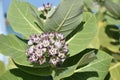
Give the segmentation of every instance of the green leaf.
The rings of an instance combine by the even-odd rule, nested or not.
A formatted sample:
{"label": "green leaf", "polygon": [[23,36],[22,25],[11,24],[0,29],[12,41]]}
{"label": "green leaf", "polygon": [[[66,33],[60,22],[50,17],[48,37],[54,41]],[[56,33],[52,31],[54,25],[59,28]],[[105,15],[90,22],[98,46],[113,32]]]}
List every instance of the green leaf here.
{"label": "green leaf", "polygon": [[30,64],[27,60],[27,58],[25,52],[27,47],[26,43],[21,40],[17,37],[13,35],[3,36],[5,35],[0,35],[0,45],[1,43],[0,47],[0,51],[3,55],[10,56],[12,58],[13,58],[14,61],[19,64],[26,65],[30,65]]}
{"label": "green leaf", "polygon": [[8,13],[8,20],[9,20],[12,27],[16,32],[20,33],[27,38],[32,34],[34,33],[35,35],[35,33],[38,34],[42,32],[36,25],[34,22],[35,20],[36,19],[32,16],[30,8],[30,4],[26,2],[22,2],[18,0],[12,0],[12,2],[9,8]]}
{"label": "green leaf", "polygon": [[112,65],[109,70],[110,70],[110,72],[112,80],[116,80],[120,79],[120,63],[116,63],[113,67]]}
{"label": "green leaf", "polygon": [[97,32],[97,20],[94,14],[89,13],[85,12],[87,13],[83,13],[83,21],[85,21],[84,25],[82,27],[80,24],[79,29],[81,29],[81,28],[83,29],[78,32],[69,40],[68,41],[67,43],[69,44],[69,50],[70,50],[68,54],[71,56],[75,55],[76,54],[77,54],[83,50],[87,48],[90,43],[94,38]]}
{"label": "green leaf", "polygon": [[105,15],[106,20],[107,18],[107,23],[110,25],[120,25],[120,20],[113,17],[109,15]]}
{"label": "green leaf", "polygon": [[12,68],[17,68],[17,67],[14,63],[12,59],[12,58],[9,57],[8,59],[7,70],[14,69]]}
{"label": "green leaf", "polygon": [[0,77],[5,71],[5,66],[4,62],[0,61]]}
{"label": "green leaf", "polygon": [[39,66],[35,65],[37,66],[31,64],[28,60],[28,59],[25,53],[26,53],[27,45],[25,42],[25,40],[18,37],[14,35],[10,35],[6,36],[4,35],[0,35],[0,45],[1,43],[0,48],[0,52],[4,55],[9,56],[13,59],[16,64],[21,65],[32,67],[34,66],[37,67],[43,67],[50,66],[46,63],[45,65]]}
{"label": "green leaf", "polygon": [[120,14],[119,16],[120,12],[120,6],[119,5],[115,3],[110,0],[105,0],[105,6],[109,12],[117,18],[120,18]]}
{"label": "green leaf", "polygon": [[1,76],[0,79],[1,80],[51,80],[50,77],[45,78],[47,77],[37,76],[31,75],[24,72],[19,69],[15,68],[17,69],[12,69],[8,71],[5,73],[3,73],[5,74]]}
{"label": "green leaf", "polygon": [[[91,76],[89,79],[86,80],[104,80],[104,79],[108,72],[112,58],[111,56],[102,51],[99,51],[97,54],[97,59],[92,62],[86,66],[83,67],[78,69],[75,71],[76,73],[83,72],[97,72],[97,76],[95,78],[94,74],[92,78]],[[86,77],[90,75],[92,74],[88,74],[87,76],[86,74]],[[81,76],[82,78],[82,75]]]}
{"label": "green leaf", "polygon": [[30,9],[33,16],[36,20],[35,23],[43,32],[42,26],[45,26],[43,25],[44,21],[44,20],[40,18],[42,17],[38,17],[42,14],[42,12],[37,10],[35,7],[31,6],[30,5]]}
{"label": "green leaf", "polygon": [[99,49],[100,48],[100,44],[99,40],[98,33],[97,33],[93,40],[91,42],[89,46],[91,48]]}
{"label": "green leaf", "polygon": [[61,0],[61,2],[58,7],[57,7],[55,12],[47,19],[44,26],[44,30],[47,32],[53,31],[58,32],[60,32],[64,34],[64,36],[66,36],[71,32],[81,23],[82,15],[81,16],[82,12],[82,7],[83,9],[82,4],[82,0]]}
{"label": "green leaf", "polygon": [[[77,64],[80,59],[81,59],[81,63],[80,61],[79,66],[83,66],[87,64],[96,58],[96,54],[95,56],[96,50],[94,49],[86,49],[84,50],[78,54],[75,55],[67,58],[64,62],[63,65],[63,67],[69,67],[74,65]],[[84,57],[83,58],[83,56],[84,56]]]}
{"label": "green leaf", "polygon": [[23,70],[23,71],[28,72],[32,74],[39,75],[49,75],[51,74],[51,70],[49,66],[50,65],[40,65],[42,66],[38,65],[39,66],[34,65],[29,62],[25,53],[27,46],[25,42],[19,38],[13,35],[9,35],[7,36],[1,35],[0,38],[0,45],[1,43],[0,48],[0,52],[7,56],[10,56],[14,61],[14,62],[13,64],[13,62],[9,65],[8,65],[10,69],[15,67],[15,66],[14,63],[15,63],[17,66],[18,67]]}
{"label": "green leaf", "polygon": [[[96,58],[95,55],[94,51],[89,51],[89,52],[83,55],[82,58],[79,58],[78,62],[75,64],[71,66],[67,67],[63,67],[59,68],[56,69],[55,72],[53,70],[53,75],[52,75],[54,80],[59,80],[66,77],[70,76],[74,74],[76,69],[78,69],[76,68],[84,65],[87,64],[92,61]],[[70,59],[74,60],[75,58],[78,59],[77,57],[78,55],[75,57]],[[79,53],[79,57],[81,57],[80,55]],[[67,64],[69,63],[68,61]],[[62,65],[64,66],[64,64]]]}

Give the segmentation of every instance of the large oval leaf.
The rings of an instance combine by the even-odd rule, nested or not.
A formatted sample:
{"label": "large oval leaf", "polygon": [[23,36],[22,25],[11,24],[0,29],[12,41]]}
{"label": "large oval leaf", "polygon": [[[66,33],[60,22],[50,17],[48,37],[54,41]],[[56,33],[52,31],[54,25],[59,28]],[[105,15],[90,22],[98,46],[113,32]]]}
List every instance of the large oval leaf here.
{"label": "large oval leaf", "polygon": [[82,14],[82,0],[61,0],[61,2],[54,13],[47,19],[44,26],[44,29],[47,33],[48,30],[48,32],[53,31],[61,32],[66,36],[77,27],[80,23],[82,18],[80,17],[82,17],[81,12]]}
{"label": "large oval leaf", "polygon": [[31,34],[36,33],[41,33],[41,30],[37,27],[35,23],[34,24],[35,19],[32,15],[31,12],[30,8],[29,10],[30,4],[26,2],[21,2],[18,0],[12,0],[12,2],[9,8],[8,13],[8,19],[12,27],[16,32],[20,33],[24,36],[28,38]]}
{"label": "large oval leaf", "polygon": [[97,20],[94,14],[88,13],[84,13],[83,16],[83,21],[85,21],[85,23],[82,27],[80,24],[79,29],[83,28],[81,29],[83,30],[81,30],[74,35],[69,41],[68,39],[69,49],[70,50],[68,54],[71,56],[75,55],[76,54],[77,54],[83,50],[87,48],[90,43],[94,38],[97,32]]}
{"label": "large oval leaf", "polygon": [[4,55],[12,57],[18,64],[21,64],[26,65],[30,64],[27,60],[27,56],[26,58],[25,52],[27,47],[26,43],[16,37],[17,36],[12,35],[4,36],[5,35],[0,35],[0,52]]}

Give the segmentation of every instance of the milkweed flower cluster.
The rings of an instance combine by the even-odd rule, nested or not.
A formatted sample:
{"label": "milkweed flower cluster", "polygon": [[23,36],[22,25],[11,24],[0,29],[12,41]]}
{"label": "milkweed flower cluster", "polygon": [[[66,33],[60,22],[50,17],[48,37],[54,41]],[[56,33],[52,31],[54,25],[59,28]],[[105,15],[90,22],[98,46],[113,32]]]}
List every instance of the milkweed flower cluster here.
{"label": "milkweed flower cluster", "polygon": [[65,40],[64,36],[60,33],[48,32],[50,33],[43,33],[40,35],[35,34],[30,36],[30,38],[28,42],[28,48],[26,52],[27,57],[28,55],[28,59],[31,63],[35,63],[37,62],[41,65],[43,64],[48,60],[50,64],[53,64],[55,66],[60,63],[63,63],[66,58],[66,56],[68,52],[68,45],[65,41]]}

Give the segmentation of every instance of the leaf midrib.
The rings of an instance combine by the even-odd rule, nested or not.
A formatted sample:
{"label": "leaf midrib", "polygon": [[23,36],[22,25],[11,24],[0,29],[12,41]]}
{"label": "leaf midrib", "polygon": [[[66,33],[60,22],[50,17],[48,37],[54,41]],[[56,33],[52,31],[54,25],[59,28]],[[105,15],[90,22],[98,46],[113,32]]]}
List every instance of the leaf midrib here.
{"label": "leaf midrib", "polygon": [[34,27],[34,25],[30,23],[30,22],[24,15],[17,6],[15,3],[16,10],[17,9],[20,14],[24,19],[25,19],[26,23],[27,21],[30,26],[31,27],[36,31],[39,33],[40,33],[40,31]]}
{"label": "leaf midrib", "polygon": [[70,13],[73,7],[74,3],[73,3],[67,13],[63,20],[60,24],[56,30],[57,31],[59,31],[66,20]]}

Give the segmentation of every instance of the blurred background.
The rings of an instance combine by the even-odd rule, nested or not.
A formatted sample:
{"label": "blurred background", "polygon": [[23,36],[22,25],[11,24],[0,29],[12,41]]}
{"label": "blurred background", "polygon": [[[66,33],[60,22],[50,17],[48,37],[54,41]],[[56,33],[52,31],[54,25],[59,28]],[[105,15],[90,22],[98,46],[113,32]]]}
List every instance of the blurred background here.
{"label": "blurred background", "polygon": [[[6,34],[4,35],[11,34],[16,34],[13,30],[9,24],[9,21],[7,19],[7,12],[9,8],[9,6],[12,0],[0,0],[0,34]],[[60,0],[25,0],[37,7],[39,7],[43,6],[43,4],[49,3],[55,6],[57,6]],[[0,55],[0,60],[4,61],[6,65],[8,62],[7,61],[7,57],[6,57],[1,54]]]}

